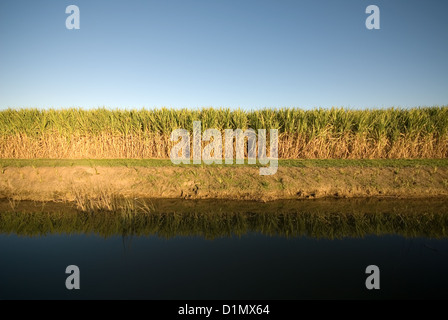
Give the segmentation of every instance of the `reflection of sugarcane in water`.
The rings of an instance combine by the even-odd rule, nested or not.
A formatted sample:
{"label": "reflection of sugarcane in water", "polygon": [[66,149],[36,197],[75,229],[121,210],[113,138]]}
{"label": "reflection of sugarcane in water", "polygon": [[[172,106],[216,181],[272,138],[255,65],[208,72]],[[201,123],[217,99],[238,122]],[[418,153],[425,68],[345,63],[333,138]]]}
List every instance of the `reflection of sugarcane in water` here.
{"label": "reflection of sugarcane in water", "polygon": [[106,207],[115,209],[98,209],[85,211],[78,209],[75,203],[71,206],[66,204],[48,203],[44,210],[33,204],[25,206],[24,200],[20,202],[15,212],[6,210],[0,213],[0,232],[32,236],[55,233],[75,234],[80,233],[93,233],[105,236],[123,235],[127,246],[131,236],[154,235],[167,238],[179,236],[199,236],[212,239],[218,237],[237,235],[238,236],[253,232],[275,236],[292,237],[307,236],[317,238],[363,237],[369,235],[397,234],[408,237],[448,238],[448,209],[446,201],[434,199],[426,200],[353,200],[280,201],[269,203],[255,203],[224,201],[201,201],[185,204],[185,200],[155,200],[133,199],[132,201],[112,200],[120,204],[111,204]]}

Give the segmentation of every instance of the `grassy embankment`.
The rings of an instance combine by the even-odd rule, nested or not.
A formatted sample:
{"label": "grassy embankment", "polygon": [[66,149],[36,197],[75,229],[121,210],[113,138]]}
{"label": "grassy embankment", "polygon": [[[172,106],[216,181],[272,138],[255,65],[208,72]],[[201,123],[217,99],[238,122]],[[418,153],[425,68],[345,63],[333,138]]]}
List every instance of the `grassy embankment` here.
{"label": "grassy embankment", "polygon": [[297,199],[305,199],[327,197],[345,198],[356,197],[398,197],[413,198],[444,197],[448,196],[448,159],[422,159],[406,160],[402,159],[366,160],[294,160],[280,161],[278,172],[270,176],[260,176],[258,166],[236,165],[189,165],[175,166],[168,160],[28,160],[0,160],[0,197],[22,200],[51,201],[79,201],[79,199],[89,198],[100,202],[113,196],[140,198],[180,198],[195,199],[218,198],[254,200]]}
{"label": "grassy embankment", "polygon": [[[98,197],[98,193],[107,192],[123,196],[146,197],[220,198],[269,200],[283,198],[354,197],[366,196],[401,197],[448,196],[448,107],[372,110],[357,111],[340,109],[304,111],[296,109],[265,110],[250,112],[223,109],[183,110],[126,111],[92,110],[6,110],[0,112],[0,196],[18,199],[47,200],[74,200],[81,192],[90,197]],[[256,165],[173,166],[167,159],[173,142],[168,139],[173,129],[181,128],[192,130],[192,120],[201,120],[204,129],[279,128],[279,170],[274,176],[260,176]]]}

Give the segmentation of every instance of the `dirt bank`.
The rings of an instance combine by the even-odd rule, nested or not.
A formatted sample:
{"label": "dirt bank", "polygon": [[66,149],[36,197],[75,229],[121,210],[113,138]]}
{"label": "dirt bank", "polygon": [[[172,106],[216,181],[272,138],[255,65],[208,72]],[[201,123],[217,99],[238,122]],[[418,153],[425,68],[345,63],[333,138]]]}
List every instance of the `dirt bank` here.
{"label": "dirt bank", "polygon": [[334,197],[348,198],[353,197],[397,197],[401,198],[442,197],[448,196],[448,168],[422,167],[390,168],[386,167],[372,168],[349,167],[341,168],[312,168],[280,167],[276,175],[260,177],[258,168],[248,167],[149,167],[98,167],[78,166],[76,167],[11,167],[3,168],[0,174],[0,196],[23,200],[50,201],[73,200],[77,193],[95,194],[99,191],[106,191],[125,196],[152,198],[173,198],[202,199],[206,198],[263,200]]}

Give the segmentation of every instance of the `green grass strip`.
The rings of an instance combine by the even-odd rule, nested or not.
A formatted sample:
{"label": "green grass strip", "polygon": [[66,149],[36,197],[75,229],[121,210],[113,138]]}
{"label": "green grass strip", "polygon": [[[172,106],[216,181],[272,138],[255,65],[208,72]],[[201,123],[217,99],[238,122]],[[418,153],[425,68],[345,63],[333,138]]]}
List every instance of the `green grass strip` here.
{"label": "green grass strip", "polygon": [[[0,167],[74,167],[72,166],[124,167],[188,167],[192,166],[197,167],[210,167],[203,163],[199,165],[174,165],[170,159],[0,159]],[[279,167],[448,167],[448,159],[368,159],[362,160],[340,159],[334,159],[308,160],[279,160]],[[210,165],[214,167],[244,166],[257,167],[262,165],[250,165],[246,164],[242,165]]]}

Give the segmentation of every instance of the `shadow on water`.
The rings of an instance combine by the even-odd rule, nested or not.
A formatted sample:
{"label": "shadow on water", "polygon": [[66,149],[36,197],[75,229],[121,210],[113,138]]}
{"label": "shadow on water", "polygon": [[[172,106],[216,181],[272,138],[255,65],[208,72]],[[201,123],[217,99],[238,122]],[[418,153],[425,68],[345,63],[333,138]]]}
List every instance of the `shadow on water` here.
{"label": "shadow on water", "polygon": [[164,238],[170,238],[180,236],[197,236],[209,239],[244,235],[250,233],[256,233],[269,236],[294,237],[306,236],[314,238],[338,239],[347,237],[359,238],[371,235],[397,235],[408,237],[446,238],[448,233],[448,201],[444,199],[409,200],[367,199],[287,200],[264,203],[215,200],[197,200],[153,199],[144,201],[146,210],[135,210],[123,212],[123,210],[86,212],[78,210],[71,204],[53,203],[44,204],[25,201],[21,201],[13,207],[6,201],[0,203],[0,233],[33,236],[56,234],[94,234],[106,237],[121,235],[128,242],[135,236],[146,236],[153,235]]}

